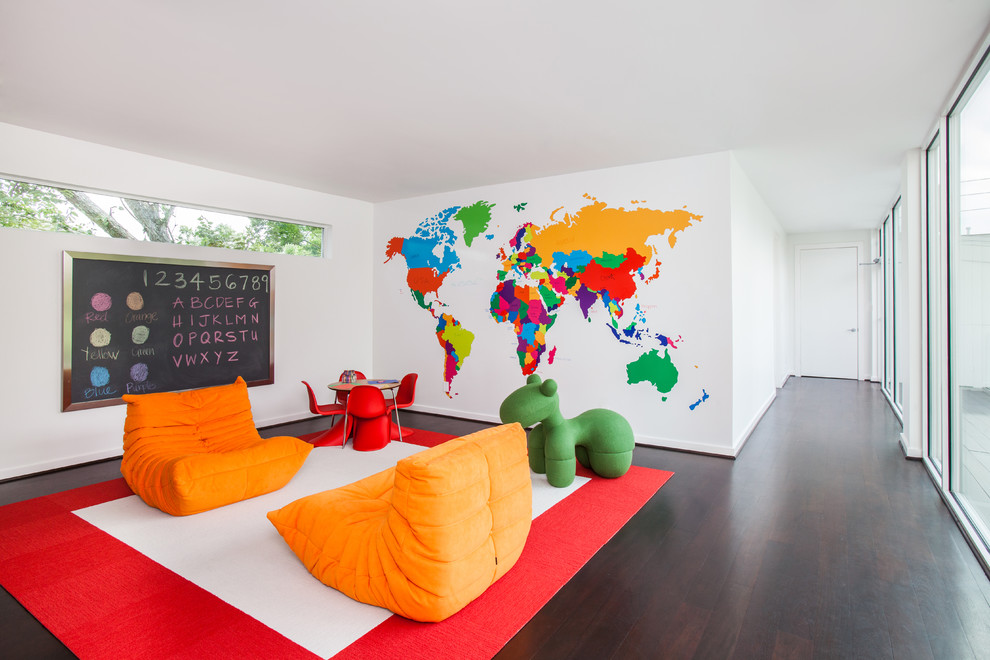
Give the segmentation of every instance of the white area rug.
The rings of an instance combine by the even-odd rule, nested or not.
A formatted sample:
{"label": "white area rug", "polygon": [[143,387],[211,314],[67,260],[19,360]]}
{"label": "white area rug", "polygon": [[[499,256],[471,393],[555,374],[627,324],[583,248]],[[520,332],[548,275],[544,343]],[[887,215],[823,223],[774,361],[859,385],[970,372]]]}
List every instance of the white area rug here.
{"label": "white area rug", "polygon": [[[304,496],[345,485],[395,465],[398,460],[425,448],[395,441],[377,452],[358,452],[349,448],[329,447],[316,448],[291,482],[277,492],[192,516],[174,517],[148,506],[135,495],[75,511],[78,516],[321,657],[330,658],[392,615],[390,611],[354,601],[321,583],[308,572],[267,519],[266,514]],[[589,480],[579,476],[569,488],[554,488],[547,483],[544,475],[532,475],[534,519]]]}

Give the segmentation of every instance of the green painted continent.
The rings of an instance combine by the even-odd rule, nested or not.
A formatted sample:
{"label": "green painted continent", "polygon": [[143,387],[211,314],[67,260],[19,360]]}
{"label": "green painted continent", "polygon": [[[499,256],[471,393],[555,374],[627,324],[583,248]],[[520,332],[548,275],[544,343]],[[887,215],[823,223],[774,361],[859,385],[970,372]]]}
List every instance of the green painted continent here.
{"label": "green painted continent", "polygon": [[669,393],[677,383],[678,377],[678,372],[669,356],[669,351],[665,349],[663,356],[655,349],[641,355],[638,359],[628,364],[626,370],[629,384],[634,384],[642,382],[647,382],[653,385],[659,393],[664,394]]}
{"label": "green painted continent", "polygon": [[491,220],[491,209],[496,204],[487,202],[482,200],[468,206],[460,208],[454,216],[454,218],[462,223],[464,228],[464,241],[467,246],[471,247],[473,240],[487,229]]}

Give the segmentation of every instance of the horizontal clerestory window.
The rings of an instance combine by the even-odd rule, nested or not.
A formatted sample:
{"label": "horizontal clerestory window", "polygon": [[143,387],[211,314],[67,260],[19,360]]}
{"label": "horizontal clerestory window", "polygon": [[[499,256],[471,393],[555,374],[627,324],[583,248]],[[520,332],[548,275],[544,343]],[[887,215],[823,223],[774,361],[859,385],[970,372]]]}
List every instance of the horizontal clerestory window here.
{"label": "horizontal clerestory window", "polygon": [[281,220],[248,216],[77,190],[10,179],[0,178],[0,226],[187,245],[214,247],[270,253],[316,256],[323,256],[324,227]]}

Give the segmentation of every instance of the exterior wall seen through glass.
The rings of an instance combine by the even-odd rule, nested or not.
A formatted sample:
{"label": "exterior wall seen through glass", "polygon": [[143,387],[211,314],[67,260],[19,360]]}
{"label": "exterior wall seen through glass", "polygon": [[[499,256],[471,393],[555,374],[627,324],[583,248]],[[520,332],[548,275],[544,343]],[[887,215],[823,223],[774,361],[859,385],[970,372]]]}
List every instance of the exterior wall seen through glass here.
{"label": "exterior wall seen through glass", "polygon": [[952,491],[986,545],[990,536],[990,384],[990,87],[985,70],[971,83],[958,110],[950,120],[956,131],[957,167],[950,185],[950,207],[954,224],[955,246],[950,263],[951,294],[950,299],[950,350],[953,386],[951,456]]}

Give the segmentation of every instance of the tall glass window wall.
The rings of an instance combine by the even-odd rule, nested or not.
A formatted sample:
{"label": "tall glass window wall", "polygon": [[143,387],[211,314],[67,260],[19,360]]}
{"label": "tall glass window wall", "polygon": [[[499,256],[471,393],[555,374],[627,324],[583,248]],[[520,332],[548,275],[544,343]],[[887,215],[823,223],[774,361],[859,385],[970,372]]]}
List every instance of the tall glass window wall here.
{"label": "tall glass window wall", "polygon": [[883,328],[884,359],[883,364],[883,389],[892,404],[894,400],[894,329],[895,325],[894,318],[894,236],[893,223],[888,215],[881,228],[880,255],[883,265],[883,303],[884,307]]}
{"label": "tall glass window wall", "polygon": [[899,198],[892,207],[891,218],[893,235],[892,256],[893,270],[892,274],[893,282],[893,378],[893,399],[896,409],[903,414],[904,402],[904,378],[906,371],[905,350],[900,350],[900,344],[907,336],[905,311],[907,307],[905,303],[906,283],[906,230]]}
{"label": "tall glass window wall", "polygon": [[883,268],[884,330],[884,367],[883,390],[898,416],[903,415],[904,377],[904,356],[899,343],[905,336],[904,320],[905,265],[905,253],[906,237],[900,198],[893,206],[882,226],[881,235],[881,257]]}
{"label": "tall glass window wall", "polygon": [[949,158],[948,198],[950,226],[949,263],[949,356],[951,389],[950,404],[950,489],[985,546],[990,540],[990,392],[990,81],[986,80],[989,66],[985,63],[973,78],[949,116]]}
{"label": "tall glass window wall", "polygon": [[947,328],[945,309],[945,217],[943,213],[942,159],[941,136],[938,132],[926,150],[925,174],[926,184],[926,261],[928,270],[927,287],[927,342],[928,348],[927,377],[929,398],[928,405],[928,442],[927,455],[933,469],[940,476],[942,472],[944,440],[947,436],[946,409],[947,362],[945,355]]}

